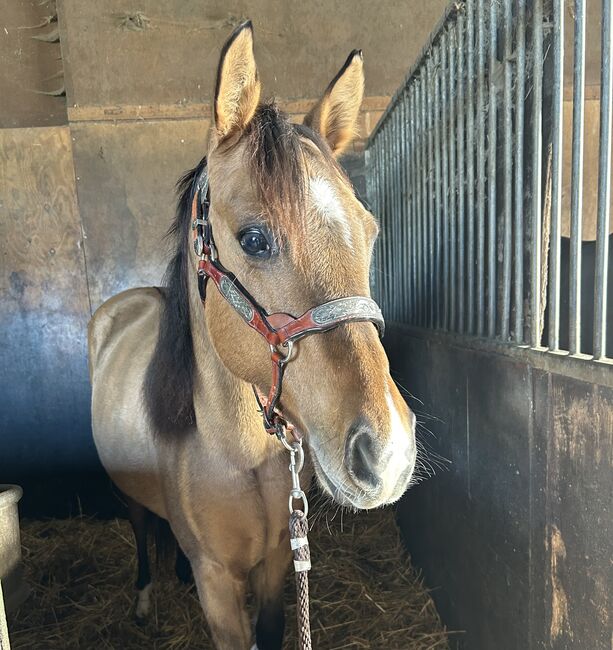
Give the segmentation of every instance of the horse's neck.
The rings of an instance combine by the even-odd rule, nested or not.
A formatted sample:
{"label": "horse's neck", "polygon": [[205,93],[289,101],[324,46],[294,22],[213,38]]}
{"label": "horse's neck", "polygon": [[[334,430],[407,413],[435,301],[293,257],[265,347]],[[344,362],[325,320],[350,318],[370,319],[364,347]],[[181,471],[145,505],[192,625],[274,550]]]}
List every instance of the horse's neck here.
{"label": "horse's neck", "polygon": [[[195,360],[194,385],[194,407],[198,429],[205,437],[213,442],[216,448],[226,447],[230,457],[244,465],[255,466],[261,463],[266,457],[279,451],[275,441],[264,431],[251,386],[235,376],[223,365],[215,352],[206,326],[203,307],[198,291],[195,271],[188,281],[190,297],[190,320]],[[215,291],[213,284],[209,282],[208,291]]]}

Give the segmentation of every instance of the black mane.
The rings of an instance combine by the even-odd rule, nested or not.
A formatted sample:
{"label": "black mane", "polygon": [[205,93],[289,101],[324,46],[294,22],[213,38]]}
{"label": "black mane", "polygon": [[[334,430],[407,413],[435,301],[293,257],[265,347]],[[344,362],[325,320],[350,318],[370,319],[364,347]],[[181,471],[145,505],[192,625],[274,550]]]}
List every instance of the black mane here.
{"label": "black mane", "polygon": [[155,430],[161,433],[179,432],[187,430],[195,424],[193,400],[193,380],[194,360],[190,316],[188,282],[189,265],[188,261],[191,206],[195,190],[195,181],[207,164],[204,157],[195,168],[185,173],[177,183],[179,199],[175,218],[166,236],[173,242],[173,254],[163,279],[164,291],[159,333],[155,351],[146,373],[144,385],[145,402]]}
{"label": "black mane", "polygon": [[[172,242],[174,252],[164,277],[163,302],[158,339],[154,353],[147,370],[144,385],[145,404],[155,431],[163,435],[178,434],[194,427],[193,382],[194,360],[188,289],[189,257],[193,252],[190,242],[191,206],[195,190],[195,182],[207,163],[204,158],[194,169],[186,173],[177,184],[179,200],[175,218],[167,236]],[[300,212],[304,190],[304,154],[300,138],[305,137],[313,141],[327,158],[333,159],[327,147],[315,133],[305,127],[293,125],[274,103],[267,103],[259,107],[245,135],[248,140],[249,153],[248,162],[254,187],[262,204],[268,211],[274,228],[291,234],[293,227],[303,223]]]}

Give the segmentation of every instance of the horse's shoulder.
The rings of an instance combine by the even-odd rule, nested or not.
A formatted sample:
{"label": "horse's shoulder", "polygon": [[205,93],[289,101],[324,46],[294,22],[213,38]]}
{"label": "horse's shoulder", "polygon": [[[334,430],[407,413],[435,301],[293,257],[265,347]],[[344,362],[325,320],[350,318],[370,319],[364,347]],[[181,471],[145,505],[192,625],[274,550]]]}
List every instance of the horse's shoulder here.
{"label": "horse's shoulder", "polygon": [[162,306],[165,299],[164,289],[157,287],[142,287],[127,290],[112,297],[103,303],[94,313],[88,325],[88,341],[90,369],[98,358],[102,349],[117,336],[119,336],[132,326],[144,321],[151,321],[157,329]]}

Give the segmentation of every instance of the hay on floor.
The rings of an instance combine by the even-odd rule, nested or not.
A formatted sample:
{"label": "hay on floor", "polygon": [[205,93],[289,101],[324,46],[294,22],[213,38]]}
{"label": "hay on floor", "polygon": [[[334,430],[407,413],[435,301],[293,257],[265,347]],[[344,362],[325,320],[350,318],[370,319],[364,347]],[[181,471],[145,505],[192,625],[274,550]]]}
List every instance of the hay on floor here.
{"label": "hay on floor", "polygon": [[[83,648],[196,650],[213,648],[194,586],[181,585],[170,567],[159,567],[156,572],[152,612],[145,623],[135,620],[135,551],[130,527],[126,520],[103,521],[85,518],[66,520],[32,521],[22,523],[22,540],[27,574],[32,587],[31,597],[9,620],[9,630],[13,649],[43,650]],[[392,650],[431,650],[448,648],[447,636],[432,601],[401,544],[392,510],[386,509],[372,512],[325,514],[318,516],[310,537],[313,565],[311,575],[313,647],[318,650],[339,650],[369,648]],[[295,648],[295,598],[293,576],[289,576],[286,593],[287,610],[286,649]]]}

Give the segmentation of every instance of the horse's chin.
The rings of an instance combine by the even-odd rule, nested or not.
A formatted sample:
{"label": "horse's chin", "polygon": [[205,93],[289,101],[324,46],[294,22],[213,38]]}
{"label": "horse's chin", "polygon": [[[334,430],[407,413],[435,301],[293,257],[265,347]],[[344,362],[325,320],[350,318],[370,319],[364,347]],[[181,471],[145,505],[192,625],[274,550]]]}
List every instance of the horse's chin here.
{"label": "horse's chin", "polygon": [[362,510],[373,509],[386,504],[379,499],[372,497],[360,490],[354,490],[348,485],[340,484],[329,475],[323,468],[317,457],[317,455],[314,451],[311,456],[316,477],[318,483],[324,492],[332,498],[335,502],[344,507]]}

